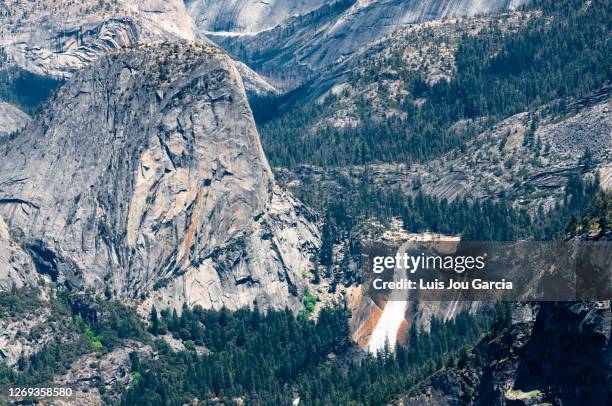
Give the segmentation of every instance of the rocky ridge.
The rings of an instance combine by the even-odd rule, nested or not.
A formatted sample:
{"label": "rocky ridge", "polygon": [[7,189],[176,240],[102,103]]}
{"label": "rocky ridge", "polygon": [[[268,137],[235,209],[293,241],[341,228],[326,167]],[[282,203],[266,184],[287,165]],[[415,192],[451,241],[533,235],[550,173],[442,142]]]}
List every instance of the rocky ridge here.
{"label": "rocky ridge", "polygon": [[15,133],[25,127],[30,120],[30,117],[16,107],[0,100],[0,142],[2,138]]}
{"label": "rocky ridge", "polygon": [[417,74],[430,86],[442,80],[451,82],[456,73],[455,54],[464,36],[475,36],[493,24],[503,33],[516,32],[530,21],[537,12],[514,11],[505,13],[467,18],[452,18],[425,22],[400,29],[339,60],[325,69],[323,73],[303,87],[298,96],[307,101],[315,101],[320,104],[324,103],[329,95],[335,98],[327,107],[324,119],[314,125],[313,130],[325,125],[339,128],[360,126],[359,105],[368,105],[368,116],[379,122],[395,115],[405,120],[406,114],[400,106],[408,102],[420,106],[424,100],[409,87],[409,81],[405,78]]}
{"label": "rocky ridge", "polygon": [[[0,8],[0,61],[4,60],[8,66],[17,66],[40,75],[68,79],[78,71],[106,53],[136,45],[179,40],[208,42],[205,37],[198,38],[193,20],[187,13],[185,6],[181,0],[148,0],[144,2],[136,2],[129,0],[114,0],[77,2],[72,0],[63,0],[59,2],[23,2],[7,0],[4,8]],[[259,95],[270,95],[278,91],[242,62],[236,62],[248,92]]]}

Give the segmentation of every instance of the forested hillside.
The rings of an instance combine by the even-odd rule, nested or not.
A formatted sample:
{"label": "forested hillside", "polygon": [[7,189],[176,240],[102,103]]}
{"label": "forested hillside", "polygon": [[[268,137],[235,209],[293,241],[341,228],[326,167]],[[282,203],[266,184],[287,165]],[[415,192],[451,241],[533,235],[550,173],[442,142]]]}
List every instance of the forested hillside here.
{"label": "forested hillside", "polygon": [[[455,320],[444,323],[433,319],[430,333],[413,328],[410,332],[410,347],[387,348],[379,355],[354,358],[359,352],[349,338],[348,311],[343,305],[323,310],[316,321],[285,311],[273,311],[263,314],[258,310],[216,311],[185,307],[179,316],[171,311],[151,312],[148,331],[134,311],[116,302],[82,300],[65,292],[52,300],[53,321],[62,327],[61,334],[52,339],[35,354],[21,357],[15,368],[0,365],[0,389],[4,392],[9,385],[51,385],[55,378],[68,373],[73,363],[92,355],[99,360],[109,360],[126,346],[133,349],[119,367],[123,373],[111,389],[102,378],[81,382],[72,388],[81,394],[95,388],[108,404],[137,405],[182,405],[196,398],[207,404],[245,404],[254,405],[289,404],[293,398],[298,397],[307,405],[352,404],[382,404],[436,371],[454,365],[489,326],[493,318],[505,320],[502,313],[473,316],[463,312]],[[1,317],[17,317],[42,304],[34,300],[37,292],[15,291],[1,297],[0,310]],[[163,337],[169,335],[184,342],[183,350],[172,349]],[[90,367],[94,376],[103,376],[102,362]],[[152,358],[149,345],[157,356]]]}
{"label": "forested hillside", "polygon": [[[572,116],[612,80],[609,37],[612,8],[606,1],[535,1],[513,14],[457,23],[444,21],[421,29],[397,32],[342,67],[351,67],[346,84],[323,99],[307,102],[291,93],[278,100],[258,99],[251,103],[259,123],[263,145],[273,165],[279,167],[279,177],[300,199],[324,214],[323,243],[319,258],[324,268],[332,265],[337,257],[343,257],[338,269],[347,269],[346,256],[337,256],[337,249],[346,249],[356,256],[364,222],[375,220],[388,227],[394,219],[401,219],[402,227],[411,232],[433,231],[448,234],[459,234],[467,240],[512,240],[520,238],[547,240],[564,237],[566,224],[584,209],[600,188],[596,160],[588,149],[568,148],[560,153],[557,163],[552,158],[550,139],[542,141],[537,125],[549,125],[555,137],[561,137],[554,125]],[[444,168],[433,176],[441,186],[422,187],[421,179],[440,167]],[[557,180],[538,185],[536,179],[550,177],[546,172],[559,172]],[[294,94],[307,95],[320,83],[315,80]],[[605,162],[607,145],[591,145]],[[402,44],[423,48],[414,55],[404,53]],[[576,137],[576,125],[568,124],[568,137]],[[459,189],[448,198],[438,188]],[[392,176],[393,164],[401,164],[405,169]],[[482,182],[479,192],[464,189]],[[448,160],[466,164],[460,170]],[[369,169],[373,163],[382,163],[377,169]],[[450,58],[443,55],[450,49],[454,49]],[[523,129],[515,128],[521,119]],[[498,145],[484,148],[488,142]],[[591,130],[586,136],[595,139]]]}
{"label": "forested hillside", "polygon": [[[421,331],[413,325],[408,333],[408,345],[384,349],[375,356],[360,353],[349,339],[348,310],[344,304],[324,309],[316,320],[287,311],[270,311],[264,314],[258,310],[218,311],[184,307],[178,316],[176,310],[152,308],[146,325],[133,310],[117,302],[89,298],[63,290],[50,299],[51,328],[55,330],[55,337],[49,338],[47,327],[30,331],[31,335],[39,335],[49,340],[36,353],[19,359],[14,369],[3,365],[0,369],[0,389],[4,391],[10,385],[49,384],[74,368],[73,363],[91,372],[92,379],[79,381],[74,387],[82,397],[89,391],[98,390],[106,403],[128,405],[183,405],[197,398],[204,404],[254,405],[287,404],[299,397],[302,405],[384,405],[407,393],[420,393],[432,378],[466,368],[474,369],[460,386],[450,386],[462,403],[487,395],[478,388],[477,381],[487,379],[482,370],[488,368],[485,357],[499,357],[494,348],[505,348],[506,343],[497,344],[496,337],[504,337],[512,326],[510,303],[499,303],[492,308],[473,315],[463,312],[445,323],[433,318],[429,332]],[[580,226],[570,225],[571,232],[597,239],[610,237],[612,214],[610,194],[599,193],[577,218]],[[33,290],[15,290],[0,297],[0,315],[3,319],[24,317],[33,311],[42,312],[42,304]],[[124,354],[115,366],[121,374],[106,382],[103,367],[118,354]],[[486,334],[487,338],[472,352],[473,346]],[[498,368],[502,371],[505,366],[501,360]],[[92,365],[81,365],[87,358]]]}
{"label": "forested hillside", "polygon": [[[486,330],[490,320],[489,315],[472,316],[462,313],[455,320],[444,323],[434,320],[429,333],[411,329],[409,348],[398,347],[394,353],[389,347],[376,357],[368,356],[355,362],[348,354],[352,346],[349,340],[346,309],[341,306],[323,311],[316,322],[301,318],[296,318],[289,312],[270,312],[265,315],[249,311],[230,312],[223,310],[219,312],[196,310],[183,312],[171,334],[178,336],[182,334],[178,326],[201,334],[202,340],[213,353],[201,357],[193,350],[175,354],[161,341],[156,342],[160,355],[159,359],[139,361],[134,367],[140,378],[135,386],[126,393],[121,402],[125,405],[140,405],[157,404],[180,405],[194,398],[206,400],[211,404],[283,405],[298,397],[306,405],[380,405],[435,371],[455,364],[459,356]],[[164,323],[172,323],[173,316]]]}
{"label": "forested hillside", "polygon": [[[409,162],[426,160],[447,151],[461,147],[465,139],[489,124],[516,113],[530,110],[550,101],[583,96],[610,82],[612,74],[609,58],[612,50],[609,38],[612,7],[608,1],[598,0],[587,2],[576,0],[560,2],[544,0],[534,1],[530,8],[538,12],[530,17],[524,28],[502,33],[493,18],[488,27],[473,35],[464,35],[454,55],[456,68],[450,82],[443,79],[430,85],[421,76],[403,65],[403,60],[397,57],[386,60],[364,60],[362,69],[355,69],[349,82],[357,87],[370,83],[383,83],[382,67],[390,66],[409,93],[404,95],[394,93],[389,89],[382,89],[383,104],[389,110],[398,110],[403,113],[381,121],[371,118],[371,102],[361,94],[329,95],[322,104],[297,102],[290,110],[260,125],[263,145],[273,165],[287,167],[305,163],[319,165],[345,165],[375,162]],[[314,132],[310,129],[321,121],[321,117],[330,117],[344,97],[354,97],[360,124],[354,127],[343,128],[325,124]],[[265,110],[274,109],[270,102],[258,101],[254,108],[260,117],[267,117]],[[456,132],[455,124],[460,120],[471,120],[467,131]]]}

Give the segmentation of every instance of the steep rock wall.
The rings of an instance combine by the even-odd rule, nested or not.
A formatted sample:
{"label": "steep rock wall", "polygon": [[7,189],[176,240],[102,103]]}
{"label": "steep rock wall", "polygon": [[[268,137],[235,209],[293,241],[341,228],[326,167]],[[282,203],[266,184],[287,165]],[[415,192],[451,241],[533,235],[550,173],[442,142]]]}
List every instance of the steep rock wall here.
{"label": "steep rock wall", "polygon": [[105,56],[81,71],[58,92],[20,137],[0,147],[0,213],[10,230],[31,255],[38,271],[74,288],[90,288],[110,296],[139,301],[147,297],[161,305],[200,304],[209,307],[254,305],[299,308],[304,285],[302,275],[319,243],[318,232],[307,209],[276,186],[261,146],[240,76],[228,57],[214,47],[182,44],[167,44],[140,47]]}

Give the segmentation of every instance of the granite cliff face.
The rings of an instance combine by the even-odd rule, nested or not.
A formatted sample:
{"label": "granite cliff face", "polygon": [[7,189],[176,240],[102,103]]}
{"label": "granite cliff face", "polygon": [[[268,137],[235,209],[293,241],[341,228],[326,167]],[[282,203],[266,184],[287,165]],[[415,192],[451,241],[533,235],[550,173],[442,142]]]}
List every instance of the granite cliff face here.
{"label": "granite cliff face", "polygon": [[35,73],[57,77],[68,77],[104,53],[140,42],[149,42],[164,39],[175,39],[194,40],[195,30],[192,20],[187,16],[182,0],[151,0],[139,1],[123,0],[115,1],[95,0],[75,1],[69,0],[51,1],[35,1],[5,0],[0,6],[0,45],[12,63]]}
{"label": "granite cliff face", "polygon": [[[18,288],[28,284],[34,284],[38,278],[36,274],[34,265],[30,257],[14,239],[1,217],[0,220],[0,291],[10,289],[14,286]],[[13,137],[29,123],[30,119],[28,115],[12,105],[4,102],[0,100],[0,144],[6,142]]]}
{"label": "granite cliff face", "polygon": [[0,214],[9,233],[29,255],[38,272],[58,282],[80,289],[90,288],[112,297],[176,307],[185,302],[209,307],[254,305],[299,308],[304,286],[302,275],[319,243],[318,233],[308,210],[276,186],[259,141],[240,76],[228,57],[214,47],[180,44],[139,47],[107,55],[78,73],[61,89],[20,136],[0,147]]}
{"label": "granite cliff face", "polygon": [[322,6],[327,2],[323,0],[300,0],[296,1],[278,0],[267,1],[251,0],[230,0],[226,1],[206,0],[185,0],[188,12],[193,17],[198,28],[203,32],[217,32],[222,31],[243,34],[255,33],[279,25],[291,17],[297,15],[302,15]]}
{"label": "granite cliff face", "polygon": [[3,220],[0,217],[0,291],[8,291],[14,287],[20,288],[26,285],[36,285],[39,277],[31,257],[28,254],[13,237]]}
{"label": "granite cliff face", "polygon": [[457,367],[442,371],[429,378],[412,390],[412,394],[398,399],[392,403],[400,406],[425,405],[551,405],[606,404],[611,395],[612,372],[609,365],[612,355],[611,335],[612,331],[612,315],[609,301],[601,302],[550,302],[513,305],[512,322],[504,331],[484,337],[469,356],[459,361]]}

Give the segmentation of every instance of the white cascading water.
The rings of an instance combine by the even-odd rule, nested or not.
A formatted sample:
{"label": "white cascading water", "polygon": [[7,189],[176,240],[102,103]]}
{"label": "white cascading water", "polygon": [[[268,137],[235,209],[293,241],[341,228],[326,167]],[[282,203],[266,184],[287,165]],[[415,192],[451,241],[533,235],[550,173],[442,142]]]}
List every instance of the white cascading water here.
{"label": "white cascading water", "polygon": [[389,349],[393,350],[397,340],[397,334],[401,324],[405,317],[405,313],[408,305],[408,301],[390,301],[387,304],[373,332],[368,347],[369,352],[374,353],[384,349],[386,341],[387,343],[388,341]]}
{"label": "white cascading water", "polygon": [[[379,351],[384,349],[387,342],[389,350],[393,351],[397,341],[397,336],[402,323],[405,320],[406,312],[409,302],[409,290],[393,290],[391,293],[381,316],[372,332],[368,346],[368,351],[375,354]],[[418,242],[437,240],[442,236],[428,233],[425,233],[418,236],[415,240],[404,243],[396,252],[401,256],[410,249],[415,247]],[[458,301],[451,302],[443,320],[448,320],[453,318],[458,308]],[[398,281],[408,278],[406,269],[396,266],[394,273],[394,281]],[[443,238],[450,242],[459,242],[459,237],[446,237]]]}
{"label": "white cascading water", "polygon": [[[388,343],[389,349],[393,350],[397,340],[397,334],[402,323],[405,319],[405,315],[408,305],[408,291],[400,290],[393,290],[389,297],[382,314],[373,331],[368,346],[369,353],[376,353],[384,348],[386,343]],[[398,281],[407,278],[406,268],[396,266],[394,273],[394,281]],[[403,254],[407,249],[410,243],[401,246],[397,254]]]}

